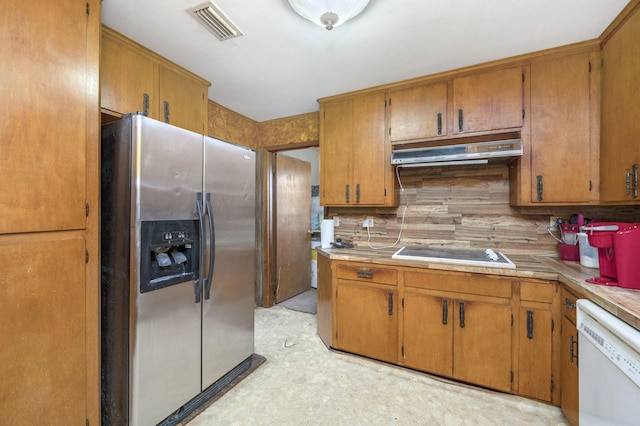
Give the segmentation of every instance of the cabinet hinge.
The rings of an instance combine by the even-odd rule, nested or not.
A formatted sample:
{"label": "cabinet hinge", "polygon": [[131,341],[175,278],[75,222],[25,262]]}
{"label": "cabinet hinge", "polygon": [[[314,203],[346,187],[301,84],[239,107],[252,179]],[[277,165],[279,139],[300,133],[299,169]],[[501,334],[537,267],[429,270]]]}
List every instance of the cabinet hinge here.
{"label": "cabinet hinge", "polygon": [[386,198],[387,194],[387,191],[385,187],[384,191],[384,195]]}
{"label": "cabinet hinge", "polygon": [[552,395],[554,391],[555,390],[555,386],[554,381],[552,376],[550,383],[550,391]]}
{"label": "cabinet hinge", "polygon": [[88,250],[85,250],[85,263],[88,263],[89,261],[89,254]]}
{"label": "cabinet hinge", "polygon": [[406,358],[405,355],[405,350],[403,345],[402,344],[401,351],[402,357],[403,359]]}
{"label": "cabinet hinge", "polygon": [[90,16],[90,6],[89,2],[86,2],[86,15],[87,17]]}
{"label": "cabinet hinge", "polygon": [[513,383],[514,379],[514,375],[513,371],[510,371],[510,382]]}
{"label": "cabinet hinge", "polygon": [[588,71],[590,74],[592,70],[592,66],[590,61],[588,64]]}
{"label": "cabinet hinge", "polygon": [[555,328],[555,323],[553,319],[552,318],[551,325],[551,331],[554,332]]}
{"label": "cabinet hinge", "polygon": [[90,210],[89,203],[86,203],[85,206],[85,212],[87,218],[89,215]]}
{"label": "cabinet hinge", "polygon": [[523,107],[522,112],[522,117],[523,121],[525,118],[525,114],[526,116],[525,111],[525,110]]}

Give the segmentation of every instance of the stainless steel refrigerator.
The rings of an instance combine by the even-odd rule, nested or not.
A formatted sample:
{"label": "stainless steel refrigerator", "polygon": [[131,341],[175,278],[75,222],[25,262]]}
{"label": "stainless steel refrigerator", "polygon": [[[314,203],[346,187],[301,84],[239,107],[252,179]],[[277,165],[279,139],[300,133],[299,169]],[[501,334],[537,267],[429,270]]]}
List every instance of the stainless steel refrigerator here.
{"label": "stainless steel refrigerator", "polygon": [[255,218],[255,152],[133,113],[102,127],[102,227],[101,231],[102,269],[102,397],[103,425],[148,425],[176,423],[249,367],[254,348]]}

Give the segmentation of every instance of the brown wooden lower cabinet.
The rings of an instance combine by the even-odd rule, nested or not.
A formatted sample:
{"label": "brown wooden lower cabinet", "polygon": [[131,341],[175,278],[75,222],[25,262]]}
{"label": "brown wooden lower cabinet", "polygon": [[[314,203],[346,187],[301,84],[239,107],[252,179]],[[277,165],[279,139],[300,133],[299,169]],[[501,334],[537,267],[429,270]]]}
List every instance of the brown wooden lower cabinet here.
{"label": "brown wooden lower cabinet", "polygon": [[405,290],[404,295],[403,324],[404,334],[403,345],[404,365],[409,367],[439,375],[453,377],[453,301],[446,297],[435,296],[414,291]]}
{"label": "brown wooden lower cabinet", "polygon": [[404,309],[403,313],[404,333],[402,353],[404,354],[403,364],[409,367],[504,391],[511,391],[511,307],[506,303],[492,303],[476,300],[470,295],[450,294],[442,297],[406,290],[404,294]]}
{"label": "brown wooden lower cabinet", "polygon": [[578,346],[578,334],[576,326],[576,301],[578,297],[570,292],[563,288],[561,294],[561,309],[562,313],[560,358],[562,386],[561,401],[561,407],[563,412],[571,425],[578,425],[579,401],[578,387],[579,373]]}
{"label": "brown wooden lower cabinet", "polygon": [[[372,265],[360,262],[319,260],[318,294],[323,295],[318,305],[318,332],[324,343],[337,349],[480,386],[560,404],[560,381],[553,378],[561,376],[556,347],[560,344],[559,316],[557,282],[458,272],[438,271],[400,266]],[[330,317],[333,333],[327,332]]]}
{"label": "brown wooden lower cabinet", "polygon": [[397,363],[398,332],[397,309],[397,290],[391,286],[359,283],[355,281],[339,280],[337,284],[336,307],[336,324],[335,347],[339,349],[384,361],[392,363]]}

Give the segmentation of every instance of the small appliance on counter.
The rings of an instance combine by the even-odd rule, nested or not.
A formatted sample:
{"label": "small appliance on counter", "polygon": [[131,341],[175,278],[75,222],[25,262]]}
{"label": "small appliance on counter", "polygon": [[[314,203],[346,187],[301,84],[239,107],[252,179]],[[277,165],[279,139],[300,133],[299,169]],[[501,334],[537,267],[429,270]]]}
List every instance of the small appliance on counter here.
{"label": "small appliance on counter", "polygon": [[599,223],[592,223],[584,228],[589,240],[590,245],[597,248],[600,270],[600,276],[585,280],[590,283],[609,286],[617,286],[632,289],[640,289],[640,265],[636,262],[640,249],[640,223],[601,222]]}

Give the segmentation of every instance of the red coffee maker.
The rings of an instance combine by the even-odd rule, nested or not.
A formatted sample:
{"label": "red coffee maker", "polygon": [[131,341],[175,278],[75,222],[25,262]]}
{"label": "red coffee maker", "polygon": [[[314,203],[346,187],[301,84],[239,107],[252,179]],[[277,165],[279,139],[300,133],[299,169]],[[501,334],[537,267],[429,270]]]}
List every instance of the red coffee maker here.
{"label": "red coffee maker", "polygon": [[585,281],[595,284],[620,287],[632,289],[640,289],[640,223],[601,222],[599,223],[592,223],[585,227],[590,245],[598,248],[598,253],[600,272],[600,276],[591,278]]}

